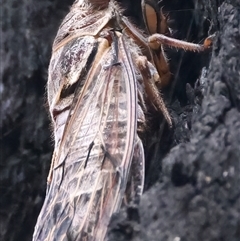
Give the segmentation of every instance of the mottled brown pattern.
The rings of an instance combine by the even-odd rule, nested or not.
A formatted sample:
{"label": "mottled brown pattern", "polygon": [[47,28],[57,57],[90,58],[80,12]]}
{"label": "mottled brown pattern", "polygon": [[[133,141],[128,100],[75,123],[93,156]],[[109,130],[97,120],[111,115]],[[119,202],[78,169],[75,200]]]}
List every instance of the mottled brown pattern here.
{"label": "mottled brown pattern", "polygon": [[[158,31],[166,31],[166,26],[161,30],[155,29],[156,33],[153,37],[147,38],[141,32],[131,25],[129,20],[124,16],[115,1],[110,1],[106,8],[96,10],[89,1],[76,1],[61,25],[53,45],[53,53],[49,67],[48,88],[48,101],[54,129],[55,147],[49,178],[49,187],[44,204],[38,219],[33,237],[33,241],[52,240],[91,240],[100,241],[104,239],[111,216],[120,209],[126,192],[126,200],[136,202],[142,194],[144,181],[144,154],[142,142],[137,133],[144,132],[145,120],[144,112],[149,111],[145,104],[146,99],[157,110],[163,114],[171,127],[172,121],[163,101],[158,92],[156,82],[162,84],[161,76],[167,73],[168,69],[161,44],[165,37]],[[176,41],[169,38],[166,44],[183,48],[197,50],[204,47]],[[154,47],[149,48],[148,44],[154,40]],[[138,45],[146,48],[141,51]],[[147,52],[148,59],[142,51]],[[160,12],[155,11],[159,18]],[[148,2],[150,8],[154,7]],[[146,13],[144,19],[149,17]],[[159,64],[162,68],[156,68]],[[123,30],[128,27],[127,31]]]}

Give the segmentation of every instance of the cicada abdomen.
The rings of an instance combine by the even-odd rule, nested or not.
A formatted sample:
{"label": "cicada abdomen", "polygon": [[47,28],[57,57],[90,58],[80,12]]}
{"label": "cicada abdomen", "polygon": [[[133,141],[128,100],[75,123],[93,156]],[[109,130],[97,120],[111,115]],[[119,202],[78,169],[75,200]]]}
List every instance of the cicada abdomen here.
{"label": "cicada abdomen", "polygon": [[[50,64],[47,88],[49,108],[54,128],[54,136],[55,146],[49,178],[49,186],[44,203],[36,225],[33,237],[33,241],[54,240],[90,240],[100,241],[105,239],[108,224],[113,213],[119,211],[125,195],[127,200],[138,200],[143,191],[144,179],[144,154],[143,145],[138,133],[144,133],[146,124],[145,113],[149,110],[146,101],[162,113],[171,126],[171,118],[155,84],[156,82],[161,83],[161,76],[167,76],[168,68],[161,48],[161,44],[173,45],[177,47],[188,47],[187,43],[164,37],[163,33],[166,27],[154,27],[154,23],[149,18],[155,14],[155,24],[159,24],[163,16],[156,10],[156,6],[151,4],[152,1],[142,1],[143,14],[148,32],[151,36],[146,36],[131,23],[114,0],[76,0],[60,27],[54,42],[52,56]],[[153,15],[148,13],[153,9]]]}

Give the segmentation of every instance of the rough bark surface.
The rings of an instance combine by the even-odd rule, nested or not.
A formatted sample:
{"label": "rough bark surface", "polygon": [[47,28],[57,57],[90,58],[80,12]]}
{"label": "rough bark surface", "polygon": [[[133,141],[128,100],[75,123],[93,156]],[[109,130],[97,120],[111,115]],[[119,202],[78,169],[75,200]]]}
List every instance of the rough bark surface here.
{"label": "rough bark surface", "polygon": [[[108,236],[111,241],[127,240],[135,241],[146,240],[157,241],[161,240],[188,241],[198,240],[211,241],[234,241],[240,238],[240,67],[240,0],[164,1],[165,11],[169,12],[174,35],[178,38],[196,42],[201,41],[210,29],[210,33],[216,32],[212,52],[199,55],[180,52],[176,54],[173,50],[168,50],[172,71],[175,75],[172,85],[165,92],[167,102],[175,123],[173,130],[164,129],[156,123],[156,131],[147,142],[151,144],[146,148],[147,160],[146,189],[139,207],[130,207],[123,210],[112,219]],[[23,240],[30,241],[35,223],[45,195],[46,179],[51,158],[52,145],[46,100],[44,96],[47,77],[47,67],[51,52],[51,45],[60,23],[73,1],[51,0],[18,0],[4,0],[2,13],[1,56],[1,81],[0,85],[1,107],[0,119],[1,139],[0,155],[1,161],[0,177],[1,183],[0,214],[0,240],[8,241]],[[205,69],[200,78],[200,71],[205,65]],[[195,9],[194,13],[185,9]],[[129,15],[135,15],[134,11],[130,11]]]}

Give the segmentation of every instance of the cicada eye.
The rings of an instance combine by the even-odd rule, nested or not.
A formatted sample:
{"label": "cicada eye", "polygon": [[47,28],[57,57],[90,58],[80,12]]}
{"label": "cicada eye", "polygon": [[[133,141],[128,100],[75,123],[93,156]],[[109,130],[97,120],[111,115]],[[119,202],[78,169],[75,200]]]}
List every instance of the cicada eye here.
{"label": "cicada eye", "polygon": [[158,8],[155,2],[151,1],[142,0],[141,5],[142,3],[142,11],[145,24],[148,31],[151,34],[157,33],[158,29],[158,14],[157,12]]}

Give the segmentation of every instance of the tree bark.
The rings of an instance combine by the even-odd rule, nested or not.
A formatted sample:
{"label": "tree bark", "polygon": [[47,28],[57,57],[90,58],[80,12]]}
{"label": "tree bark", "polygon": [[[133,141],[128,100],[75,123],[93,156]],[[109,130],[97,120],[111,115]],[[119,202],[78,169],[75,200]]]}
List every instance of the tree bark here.
{"label": "tree bark", "polygon": [[[235,241],[240,235],[240,67],[240,4],[238,0],[207,1],[185,1],[165,0],[161,3],[164,7],[162,11],[169,12],[173,35],[177,38],[200,43],[208,34],[215,33],[212,51],[203,54],[178,52],[170,49],[166,49],[174,78],[172,84],[163,92],[174,122],[174,126],[171,131],[164,123],[158,124],[158,117],[151,116],[156,127],[150,138],[146,138],[146,179],[146,188],[139,207],[127,207],[113,217],[108,235],[109,239],[114,241],[127,240],[137,241],[144,240],[158,241],[163,240],[198,240],[211,241],[216,240]],[[19,240],[31,240],[34,226],[45,196],[46,181],[53,148],[53,142],[45,95],[45,87],[47,79],[47,68],[51,53],[51,44],[63,17],[68,11],[73,0],[63,1],[59,0],[47,1],[8,0],[3,2],[1,45],[1,72],[2,80],[0,84],[1,108],[0,122],[1,134],[1,167],[0,171],[1,189],[0,207],[1,219],[0,239],[12,241]],[[128,14],[137,18],[139,8],[132,7],[130,2]]]}

